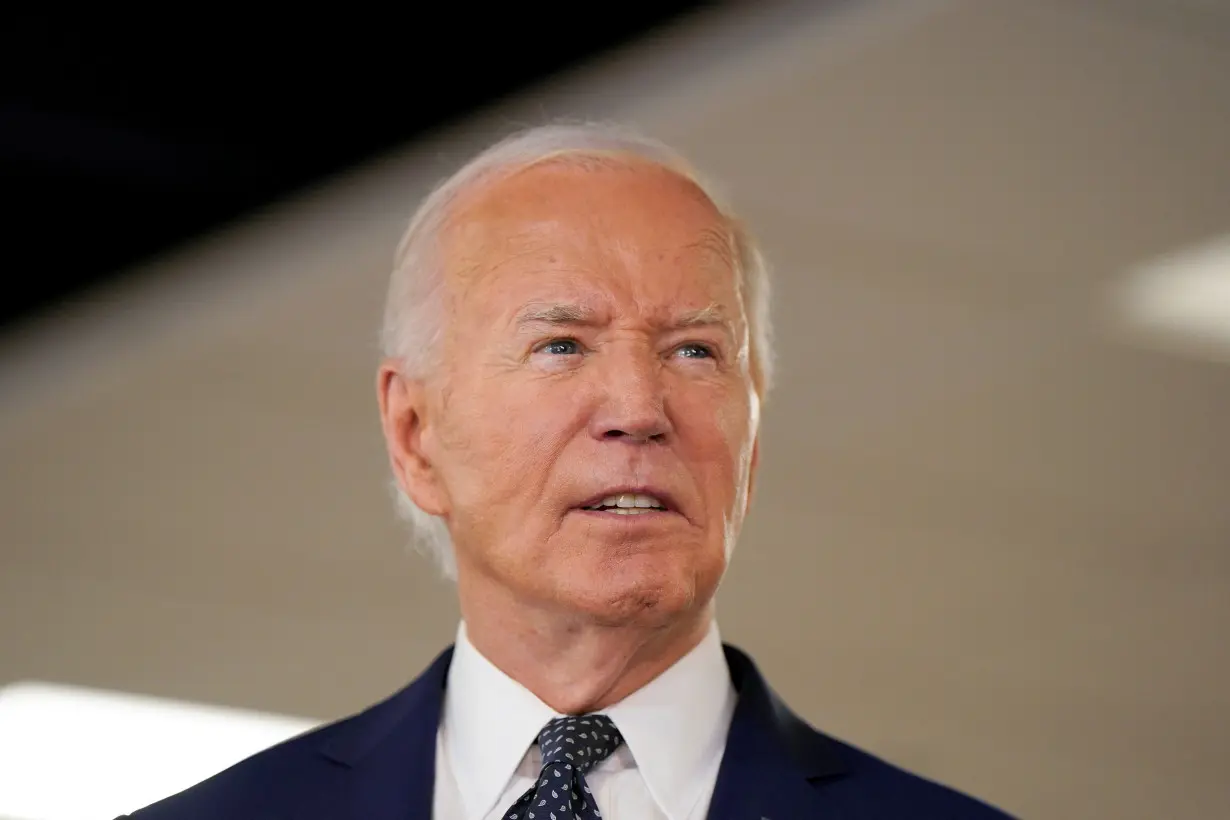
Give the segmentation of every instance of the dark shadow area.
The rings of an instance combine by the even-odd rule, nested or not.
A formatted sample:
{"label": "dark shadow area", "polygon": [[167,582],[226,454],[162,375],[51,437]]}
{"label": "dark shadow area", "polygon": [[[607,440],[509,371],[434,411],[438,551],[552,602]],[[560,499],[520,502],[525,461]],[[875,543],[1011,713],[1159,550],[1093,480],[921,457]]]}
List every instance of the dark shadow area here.
{"label": "dark shadow area", "polygon": [[33,7],[7,11],[0,29],[0,65],[7,87],[0,99],[0,200],[5,212],[5,295],[0,301],[0,330],[46,310],[150,257],[448,122],[561,70],[632,40],[707,3],[660,2],[598,9],[578,5],[554,10],[521,4],[435,4],[420,14],[378,14],[341,3],[284,17],[226,14],[207,6],[175,6],[124,16],[102,7],[57,12]]}

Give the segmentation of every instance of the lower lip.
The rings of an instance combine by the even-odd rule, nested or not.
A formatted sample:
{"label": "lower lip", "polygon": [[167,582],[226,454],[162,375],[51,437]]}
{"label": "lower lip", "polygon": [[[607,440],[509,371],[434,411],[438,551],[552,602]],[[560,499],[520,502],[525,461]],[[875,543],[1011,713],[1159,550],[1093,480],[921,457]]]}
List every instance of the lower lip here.
{"label": "lower lip", "polygon": [[675,512],[663,510],[654,510],[638,513],[621,513],[599,510],[577,509],[573,511],[583,515],[588,518],[628,525],[641,524],[654,524],[677,520],[680,516]]}

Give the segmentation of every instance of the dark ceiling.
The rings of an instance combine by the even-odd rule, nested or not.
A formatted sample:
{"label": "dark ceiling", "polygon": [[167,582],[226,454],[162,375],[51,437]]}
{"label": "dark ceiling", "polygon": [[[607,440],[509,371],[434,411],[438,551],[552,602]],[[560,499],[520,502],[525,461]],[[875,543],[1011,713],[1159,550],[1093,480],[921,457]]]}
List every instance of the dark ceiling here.
{"label": "dark ceiling", "polygon": [[6,8],[0,30],[0,62],[6,87],[0,98],[0,159],[8,282],[0,308],[0,328],[39,315],[161,251],[399,144],[588,57],[622,44],[704,4],[692,2],[628,3],[600,16],[588,5],[557,11],[520,4],[435,4],[421,15],[364,13],[357,5],[330,5],[310,14],[297,7],[292,16],[218,11],[212,6],[159,6],[126,17],[105,4],[58,12],[47,6]]}

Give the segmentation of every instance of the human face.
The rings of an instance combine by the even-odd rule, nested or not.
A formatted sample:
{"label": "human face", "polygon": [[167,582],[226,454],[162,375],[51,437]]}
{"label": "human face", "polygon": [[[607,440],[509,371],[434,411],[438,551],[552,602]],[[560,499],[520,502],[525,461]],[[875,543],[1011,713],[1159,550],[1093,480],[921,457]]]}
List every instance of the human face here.
{"label": "human face", "polygon": [[[715,592],[745,514],[754,456],[759,404],[749,375],[747,329],[725,222],[707,198],[688,181],[650,164],[595,169],[548,163],[520,172],[473,195],[456,210],[444,238],[450,317],[440,372],[424,400],[419,441],[433,503],[450,523],[462,589],[494,584],[524,604],[581,614],[612,625],[634,620],[665,623],[687,612],[704,610]],[[650,497],[663,508],[632,515],[596,508],[608,497],[633,493]]]}

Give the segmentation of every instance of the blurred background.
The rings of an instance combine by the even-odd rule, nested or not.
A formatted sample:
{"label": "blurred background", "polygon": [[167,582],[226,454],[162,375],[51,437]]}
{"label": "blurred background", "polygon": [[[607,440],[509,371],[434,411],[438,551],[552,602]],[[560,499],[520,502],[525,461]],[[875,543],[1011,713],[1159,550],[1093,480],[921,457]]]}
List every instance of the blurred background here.
{"label": "blurred background", "polygon": [[452,639],[457,615],[450,586],[413,554],[392,507],[374,397],[377,325],[393,248],[419,197],[472,153],[512,129],[560,118],[622,120],[676,145],[719,182],[762,239],[775,270],[780,383],[767,408],[758,499],[718,603],[724,637],[752,652],[785,699],[820,729],[1029,818],[1230,817],[1230,263],[1217,238],[1230,230],[1230,3],[1225,0],[850,0],[621,6],[594,19],[463,7],[428,22],[333,9],[328,18],[269,21],[147,12],[138,20],[15,12],[0,35],[7,84],[0,113],[7,280],[0,344],[0,817],[15,820],[109,817],[174,791],[281,737],[358,710],[407,683]]}

